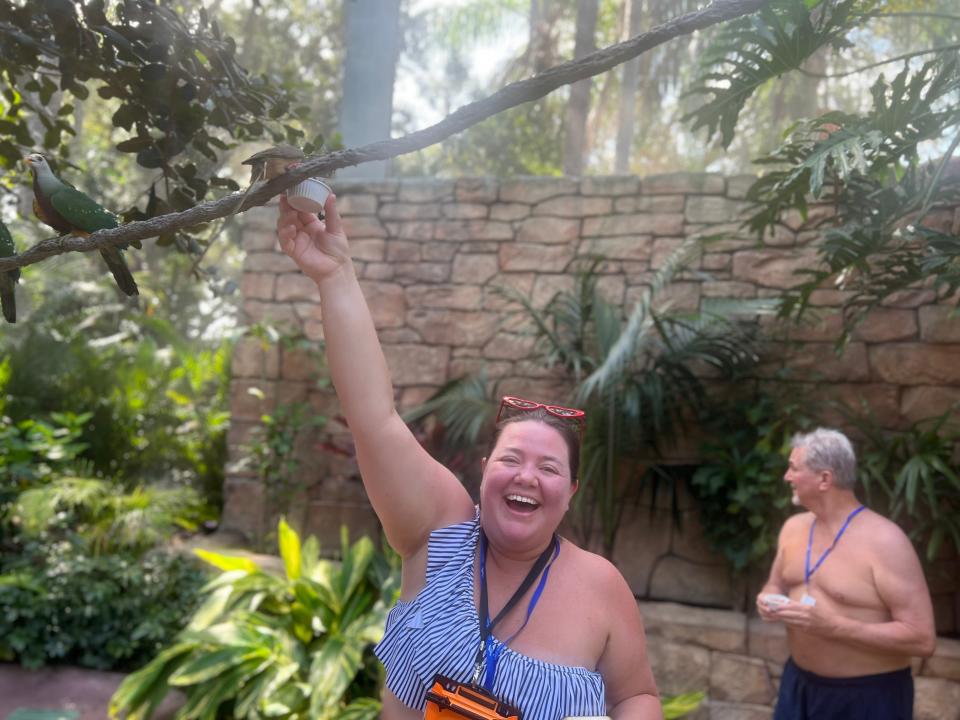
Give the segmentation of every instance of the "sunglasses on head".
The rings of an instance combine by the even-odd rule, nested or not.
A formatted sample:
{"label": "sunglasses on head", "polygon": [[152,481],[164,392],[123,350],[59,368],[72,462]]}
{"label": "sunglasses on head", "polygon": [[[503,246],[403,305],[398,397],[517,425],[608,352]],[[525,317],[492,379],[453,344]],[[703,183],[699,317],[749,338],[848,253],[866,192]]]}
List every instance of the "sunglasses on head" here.
{"label": "sunglasses on head", "polygon": [[550,405],[513,396],[503,396],[501,402],[496,421],[498,425],[505,410],[510,409],[522,412],[528,412],[542,409],[547,413],[560,419],[573,421],[577,424],[582,441],[586,415],[584,410],[556,405]]}

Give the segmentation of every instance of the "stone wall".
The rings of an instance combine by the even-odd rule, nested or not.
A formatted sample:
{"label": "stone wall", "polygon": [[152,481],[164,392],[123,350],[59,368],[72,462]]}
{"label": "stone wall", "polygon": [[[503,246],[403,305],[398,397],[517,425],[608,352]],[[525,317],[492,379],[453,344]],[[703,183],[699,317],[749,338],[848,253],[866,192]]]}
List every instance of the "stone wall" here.
{"label": "stone wall", "polygon": [[[775,295],[796,283],[795,270],[814,265],[816,233],[808,225],[830,208],[813,205],[807,221],[788,215],[763,247],[736,231],[750,177],[725,178],[714,174],[670,174],[639,179],[633,176],[575,179],[530,178],[505,181],[485,179],[334,182],[361,281],[377,324],[402,409],[416,405],[453,377],[483,369],[500,383],[500,391],[538,398],[562,397],[556,376],[530,360],[531,340],[505,312],[498,286],[518,289],[542,305],[559,289],[573,286],[567,268],[573,258],[595,252],[607,256],[600,287],[611,301],[632,304],[671,252],[692,235],[730,232],[669,288],[669,295],[679,307],[695,308],[706,298],[749,298]],[[812,298],[822,316],[818,322],[777,332],[772,362],[757,368],[756,383],[770,378],[786,357],[796,382],[823,397],[851,405],[866,401],[882,424],[893,429],[942,412],[960,399],[960,321],[948,318],[949,307],[924,290],[899,295],[868,317],[840,357],[834,351],[842,292],[824,288]],[[318,387],[319,359],[296,343],[267,343],[248,337],[237,346],[233,362],[230,449],[223,527],[258,539],[266,534],[263,491],[254,473],[240,467],[250,435],[261,417],[283,403],[308,402],[320,413],[334,417],[337,405],[328,388]],[[652,516],[643,511],[622,530],[614,557],[639,598],[742,608],[749,589],[733,581],[727,565],[705,546],[693,502],[681,491],[682,524],[676,527],[667,507]],[[316,287],[275,247],[275,211],[267,208],[245,213],[243,307],[248,323],[268,321],[315,342],[323,337]],[[297,524],[335,548],[341,521],[358,531],[379,532],[349,457],[318,448],[316,436],[303,438],[299,479],[307,489],[294,505]],[[956,632],[960,615],[958,559],[946,554],[930,571],[939,631]],[[678,461],[695,461],[696,441],[672,450]],[[960,230],[960,210],[935,216],[937,223]],[[343,443],[343,428],[331,422],[333,444]]]}
{"label": "stone wall", "polygon": [[[648,638],[648,650],[660,692],[665,695],[702,691],[707,692],[707,700],[689,720],[770,720],[783,664],[788,655],[785,632],[782,624],[769,624],[738,612],[697,608],[669,603],[640,602]],[[933,657],[914,660],[915,704],[915,720],[960,720],[960,641],[940,638]]]}

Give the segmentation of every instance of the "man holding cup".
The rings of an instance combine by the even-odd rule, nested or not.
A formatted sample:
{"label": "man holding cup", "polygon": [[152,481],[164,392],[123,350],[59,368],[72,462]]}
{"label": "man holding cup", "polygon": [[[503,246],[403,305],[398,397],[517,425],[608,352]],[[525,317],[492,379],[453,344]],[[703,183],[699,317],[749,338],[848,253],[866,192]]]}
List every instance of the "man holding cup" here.
{"label": "man holding cup", "polygon": [[920,562],[908,538],[896,524],[864,507],[855,497],[856,458],[850,441],[839,431],[822,428],[794,437],[785,481],[793,492],[793,502],[809,511],[789,518],[780,532],[777,552],[768,580],[757,599],[757,610],[764,621],[785,623],[791,656],[784,668],[774,720],[896,720],[913,718],[913,688],[909,658],[932,655],[936,641],[931,600]]}

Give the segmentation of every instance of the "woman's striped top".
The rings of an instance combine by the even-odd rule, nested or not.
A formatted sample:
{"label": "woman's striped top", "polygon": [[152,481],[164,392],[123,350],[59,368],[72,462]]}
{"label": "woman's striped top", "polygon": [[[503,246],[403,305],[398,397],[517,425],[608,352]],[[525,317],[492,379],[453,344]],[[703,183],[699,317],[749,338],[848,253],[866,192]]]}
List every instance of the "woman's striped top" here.
{"label": "woman's striped top", "polygon": [[[400,601],[389,613],[384,637],[374,650],[386,669],[386,686],[407,706],[422,711],[426,709],[425,694],[437,673],[461,682],[471,680],[480,643],[479,622],[474,600],[474,563],[479,535],[479,517],[478,513],[475,519],[433,531],[429,540],[425,586],[411,602]],[[498,698],[520,709],[524,720],[558,720],[567,716],[600,716],[606,713],[604,684],[599,673],[585,668],[553,664],[526,656],[505,647],[498,662],[493,691]]]}

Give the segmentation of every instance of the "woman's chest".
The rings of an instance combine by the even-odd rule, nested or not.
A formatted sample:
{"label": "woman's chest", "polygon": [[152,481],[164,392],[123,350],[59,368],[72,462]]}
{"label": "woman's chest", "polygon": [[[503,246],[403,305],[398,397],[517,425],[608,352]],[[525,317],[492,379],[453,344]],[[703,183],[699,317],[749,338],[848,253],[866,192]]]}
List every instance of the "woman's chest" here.
{"label": "woman's chest", "polygon": [[[516,587],[515,583],[505,579],[488,578],[487,597],[487,609],[490,622],[494,623],[492,634],[516,652],[549,663],[583,667],[594,670],[604,649],[608,632],[608,619],[601,604],[582,583],[571,582],[569,573],[552,571],[539,594],[534,587],[510,605]],[[474,597],[479,618],[482,614],[481,589],[479,579],[474,586]]]}

